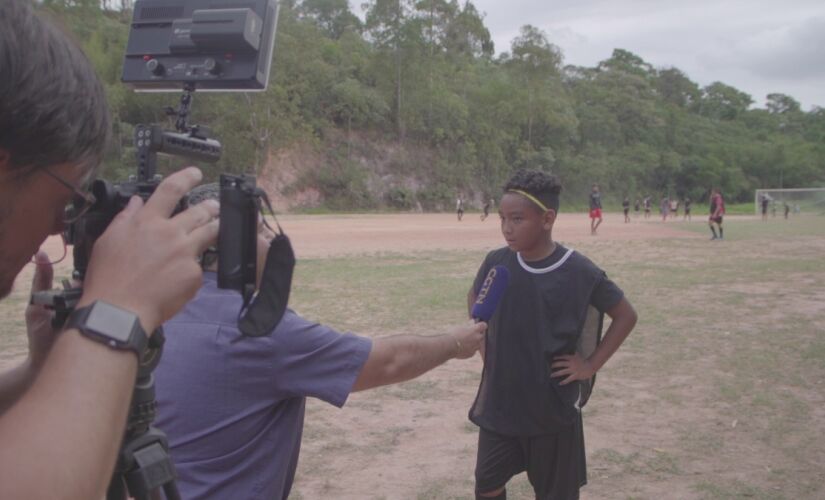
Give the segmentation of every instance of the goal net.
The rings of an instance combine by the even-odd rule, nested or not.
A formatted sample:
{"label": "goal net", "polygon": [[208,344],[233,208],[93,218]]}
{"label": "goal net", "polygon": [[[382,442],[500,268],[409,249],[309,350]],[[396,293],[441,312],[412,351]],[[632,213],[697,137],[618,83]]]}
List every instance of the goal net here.
{"label": "goal net", "polygon": [[786,204],[790,214],[825,214],[825,187],[821,188],[803,188],[781,189],[760,189],[756,190],[754,199],[755,205],[755,213],[759,216],[762,212],[763,203],[767,202],[767,209],[768,215],[784,215]]}

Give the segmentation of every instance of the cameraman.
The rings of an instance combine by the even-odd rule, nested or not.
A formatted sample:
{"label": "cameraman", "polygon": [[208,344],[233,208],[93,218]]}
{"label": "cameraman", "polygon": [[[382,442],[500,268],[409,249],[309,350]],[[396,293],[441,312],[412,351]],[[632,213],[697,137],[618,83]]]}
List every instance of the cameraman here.
{"label": "cameraman", "polygon": [[[102,498],[110,479],[123,434],[137,368],[140,328],[148,335],[185,304],[201,284],[201,271],[195,259],[217,238],[216,204],[204,204],[170,218],[178,199],[201,180],[201,173],[192,167],[167,178],[146,203],[134,197],[96,243],[76,311],[107,311],[121,318],[121,323],[103,319],[98,328],[116,338],[128,320],[129,343],[117,344],[89,335],[83,320],[61,332],[51,330],[49,313],[41,306],[28,308],[29,357],[21,366],[0,375],[0,499],[68,498],[85,499]],[[95,174],[107,140],[109,122],[103,89],[88,60],[66,35],[34,14],[28,0],[1,0],[0,5],[0,297],[7,296],[19,271],[37,254],[33,292],[51,288],[52,268],[48,256],[37,250],[49,234],[58,234],[91,205],[92,198],[84,187]]]}
{"label": "cameraman", "polygon": [[[285,498],[289,495],[299,456],[306,398],[314,397],[341,408],[351,392],[411,380],[449,360],[471,358],[483,342],[486,323],[469,324],[454,329],[450,334],[430,336],[401,335],[372,339],[338,331],[305,319],[289,309],[271,333],[261,337],[243,337],[236,326],[242,301],[238,292],[217,288],[214,253],[204,255],[205,283],[194,299],[179,314],[163,325],[168,337],[160,364],[155,371],[158,416],[155,424],[166,433],[178,475],[178,487],[184,499]],[[260,283],[271,234],[261,225],[258,240],[258,279]],[[198,187],[189,195],[189,203],[219,198],[219,186],[212,184]]]}

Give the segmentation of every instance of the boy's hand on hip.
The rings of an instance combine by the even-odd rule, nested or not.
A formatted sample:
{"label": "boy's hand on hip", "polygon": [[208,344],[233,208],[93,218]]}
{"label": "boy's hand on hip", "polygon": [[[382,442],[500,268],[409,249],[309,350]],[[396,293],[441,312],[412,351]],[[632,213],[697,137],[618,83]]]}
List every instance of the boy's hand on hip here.
{"label": "boy's hand on hip", "polygon": [[551,378],[557,378],[566,377],[558,385],[565,385],[578,380],[585,380],[591,378],[595,372],[589,362],[576,353],[571,355],[562,355],[554,357],[551,367]]}

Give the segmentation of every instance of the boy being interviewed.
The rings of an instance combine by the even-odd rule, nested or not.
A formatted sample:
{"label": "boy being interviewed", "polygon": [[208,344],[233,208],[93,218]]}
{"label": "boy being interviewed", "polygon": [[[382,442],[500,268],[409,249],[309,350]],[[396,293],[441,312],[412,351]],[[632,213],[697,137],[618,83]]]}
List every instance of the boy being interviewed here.
{"label": "boy being interviewed", "polygon": [[[595,374],[615,352],[635,326],[637,315],[621,290],[592,262],[584,256],[553,241],[552,230],[558,211],[561,187],[556,178],[543,172],[522,170],[516,173],[505,186],[500,205],[501,230],[508,246],[489,253],[480,268],[467,300],[471,307],[489,269],[496,265],[504,265],[510,273],[509,285],[489,325],[483,351],[484,367],[478,393],[469,413],[470,420],[480,427],[476,471],[476,499],[506,499],[506,482],[516,474],[525,471],[538,499],[578,499],[580,487],[587,483],[581,408],[589,395],[590,384]],[[589,315],[596,318],[594,330],[600,329],[603,312],[611,316],[612,322],[603,339],[589,356],[583,355],[582,332]]]}

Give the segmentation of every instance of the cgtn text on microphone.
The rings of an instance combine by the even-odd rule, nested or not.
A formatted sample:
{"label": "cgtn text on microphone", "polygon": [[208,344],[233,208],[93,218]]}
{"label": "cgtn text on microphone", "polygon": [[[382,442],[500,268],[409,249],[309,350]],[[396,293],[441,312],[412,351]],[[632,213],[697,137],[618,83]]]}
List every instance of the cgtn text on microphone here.
{"label": "cgtn text on microphone", "polygon": [[471,312],[471,317],[478,321],[488,322],[493,315],[497,306],[504,294],[509,282],[509,272],[503,265],[497,265],[490,269],[479,291]]}

